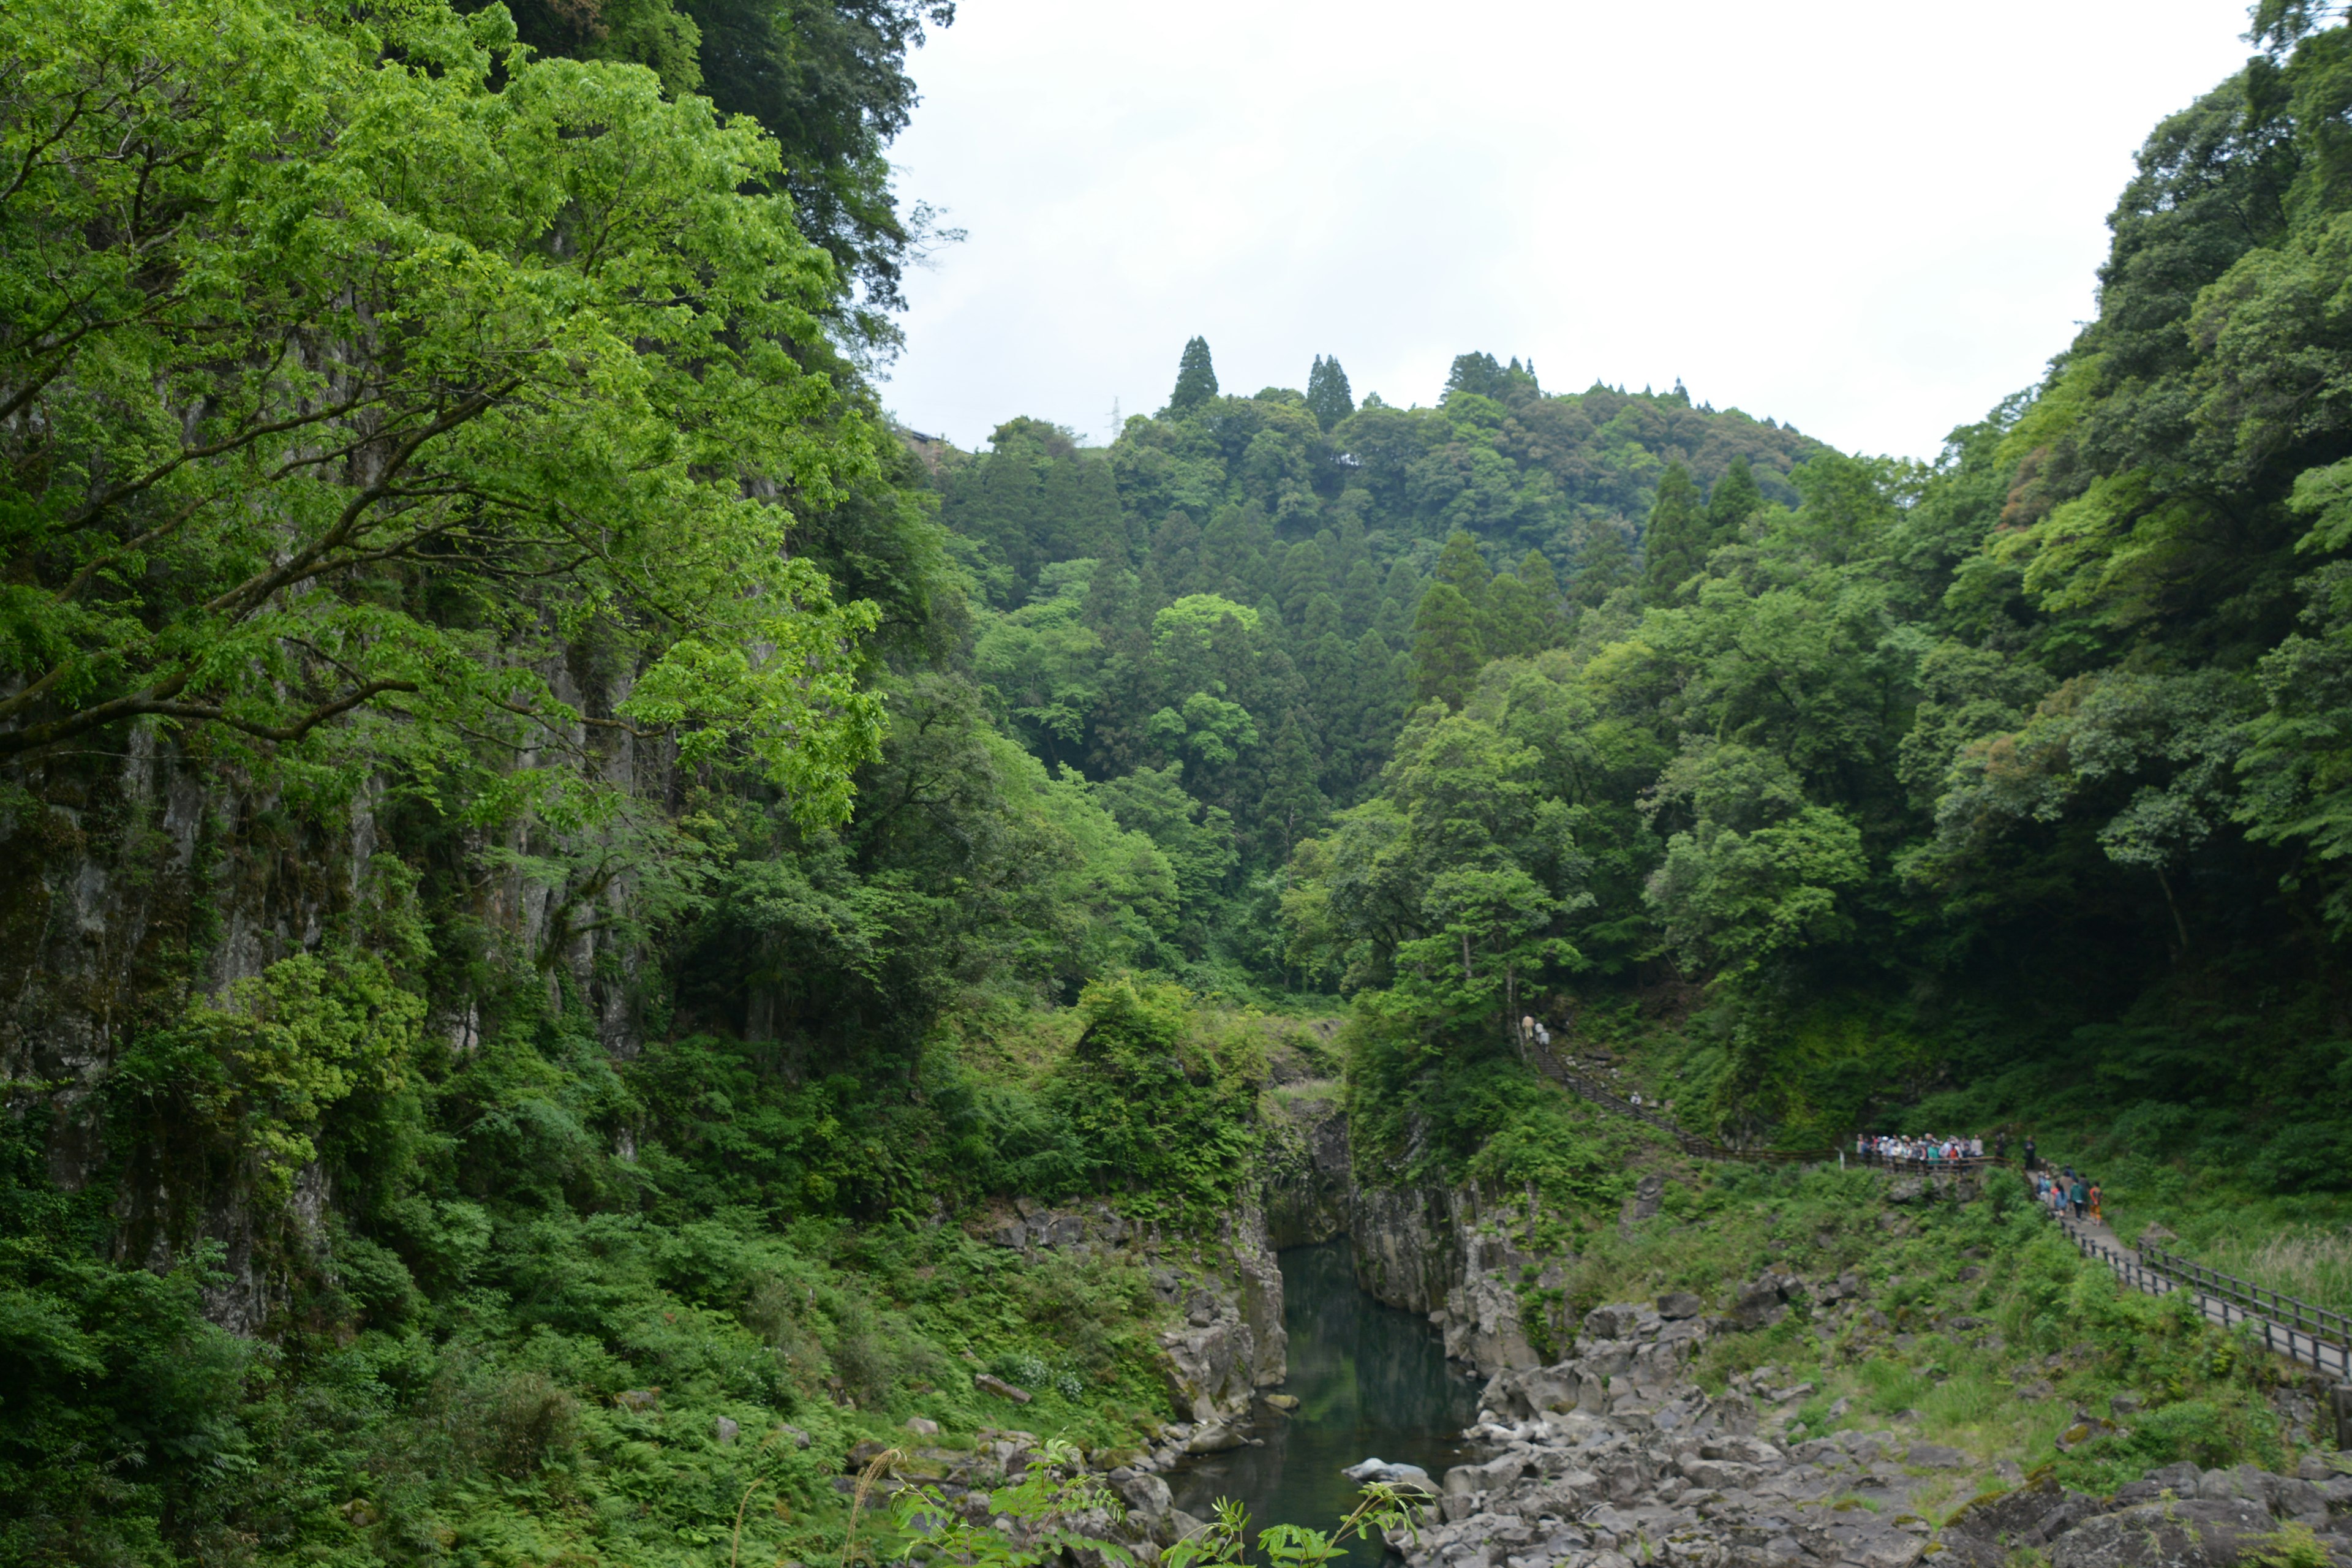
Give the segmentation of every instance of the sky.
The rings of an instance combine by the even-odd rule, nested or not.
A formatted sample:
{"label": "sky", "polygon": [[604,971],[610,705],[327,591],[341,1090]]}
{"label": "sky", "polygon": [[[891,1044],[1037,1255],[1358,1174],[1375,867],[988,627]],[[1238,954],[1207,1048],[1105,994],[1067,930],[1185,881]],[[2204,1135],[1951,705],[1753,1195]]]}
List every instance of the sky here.
{"label": "sky", "polygon": [[2092,313],[2108,213],[2150,128],[2242,64],[2246,11],[2230,0],[1976,0],[1965,6],[1835,0],[1598,5],[1576,0],[1438,6],[1313,0],[967,0],[911,62],[923,100],[892,153],[902,198],[930,202],[969,235],[909,278],[905,348],[882,392],[911,427],[974,447],[1003,419],[1030,414],[1104,441],[1113,417],[1162,405],[1188,337],[1207,338],[1225,392],[1304,385],[1315,354],[1337,356],[1354,386],[1401,405],[1436,401],[1453,355],[1475,350],[1532,360],[1547,390],[1685,384],[1695,399],[1776,418],[1845,449],[1932,458],[1947,432],[2029,384]]}

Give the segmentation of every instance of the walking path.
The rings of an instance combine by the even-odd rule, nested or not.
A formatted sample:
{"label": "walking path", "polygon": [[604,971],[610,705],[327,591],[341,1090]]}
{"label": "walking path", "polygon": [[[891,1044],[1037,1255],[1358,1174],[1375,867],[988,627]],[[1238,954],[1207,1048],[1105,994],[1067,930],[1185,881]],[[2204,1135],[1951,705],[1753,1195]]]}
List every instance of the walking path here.
{"label": "walking path", "polygon": [[[2345,1383],[2352,1383],[2352,1320],[2147,1245],[2130,1250],[2105,1223],[2053,1215],[2084,1256],[2105,1262],[2126,1286],[2158,1296],[2189,1289],[2204,1318],[2223,1327],[2257,1332],[2266,1349]],[[1776,1163],[1819,1163],[1842,1155],[1840,1150],[1741,1150],[1691,1133],[1653,1108],[1635,1104],[1588,1076],[1567,1068],[1546,1046],[1529,1045],[1529,1058],[1538,1070],[1583,1100],[1666,1132],[1685,1152],[1702,1158]],[[1956,1173],[2016,1167],[2009,1159],[1979,1157],[1948,1162],[1900,1162],[1902,1168],[1929,1173]]]}
{"label": "walking path", "polygon": [[[2265,1348],[2342,1382],[2352,1381],[2352,1339],[2343,1317],[2169,1256],[2153,1267],[2146,1251],[2127,1250],[2108,1226],[2085,1219],[2056,1216],[2083,1255],[2107,1263],[2126,1285],[2158,1297],[2189,1290],[2204,1318],[2229,1330],[2243,1326],[2257,1331]],[[2273,1299],[2266,1307],[2259,1302],[2263,1293]]]}

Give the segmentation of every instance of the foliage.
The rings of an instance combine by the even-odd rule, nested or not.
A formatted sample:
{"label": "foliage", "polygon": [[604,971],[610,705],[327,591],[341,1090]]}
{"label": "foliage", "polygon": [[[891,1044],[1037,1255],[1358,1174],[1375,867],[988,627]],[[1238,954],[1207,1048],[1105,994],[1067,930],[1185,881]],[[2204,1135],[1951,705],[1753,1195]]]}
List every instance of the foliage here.
{"label": "foliage", "polygon": [[[322,27],[268,4],[16,7],[0,47],[28,68],[9,73],[6,318],[0,324],[11,584],[0,602],[0,654],[14,693],[0,703],[0,755],[25,758],[134,720],[204,731],[194,743],[248,755],[289,749],[300,767],[342,777],[386,765],[430,791],[479,734],[525,752],[598,725],[677,734],[695,762],[744,760],[786,788],[812,826],[846,815],[849,769],[873,752],[879,703],[845,676],[872,607],[835,605],[823,574],[782,548],[790,512],[757,490],[823,506],[873,467],[871,426],[808,358],[831,268],[792,227],[787,204],[741,189],[779,164],[774,143],[627,68],[522,60],[497,11],[463,21],[435,6]],[[617,715],[590,716],[560,697],[547,669],[558,640],[593,640],[641,673]]]}

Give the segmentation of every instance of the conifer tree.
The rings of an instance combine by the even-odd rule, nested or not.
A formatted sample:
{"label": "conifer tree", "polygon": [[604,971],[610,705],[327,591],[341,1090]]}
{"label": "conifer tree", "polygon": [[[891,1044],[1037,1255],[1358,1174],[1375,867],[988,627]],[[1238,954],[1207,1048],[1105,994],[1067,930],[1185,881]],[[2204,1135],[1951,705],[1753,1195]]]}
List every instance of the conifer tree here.
{"label": "conifer tree", "polygon": [[1322,749],[1312,719],[1295,707],[1286,713],[1276,733],[1258,813],[1265,849],[1276,863],[1286,862],[1298,841],[1318,832],[1329,808],[1329,800],[1318,785],[1318,754]]}
{"label": "conifer tree", "polygon": [[1487,586],[1486,613],[1480,623],[1484,652],[1488,658],[1524,658],[1557,644],[1565,626],[1559,586],[1546,557],[1531,548],[1515,574],[1497,574]]}
{"label": "conifer tree", "polygon": [[1328,432],[1352,414],[1355,406],[1349,380],[1336,357],[1327,358],[1318,355],[1310,371],[1306,397],[1307,406],[1316,416],[1322,429]]}
{"label": "conifer tree", "polygon": [[1180,416],[1213,399],[1218,395],[1219,385],[1213,365],[1210,349],[1203,337],[1197,336],[1188,342],[1182,352],[1178,377],[1170,400],[1169,414]]}
{"label": "conifer tree", "polygon": [[1437,700],[1459,710],[1486,659],[1475,608],[1451,582],[1433,581],[1423,595],[1414,617],[1411,675],[1413,700],[1417,704]]}
{"label": "conifer tree", "polygon": [[1635,582],[1639,576],[1626,536],[1609,521],[1598,520],[1578,530],[1579,545],[1575,567],[1565,596],[1571,605],[1586,608],[1598,606],[1617,588]]}
{"label": "conifer tree", "polygon": [[1706,511],[1706,547],[1710,549],[1737,541],[1745,523],[1762,505],[1762,497],[1751,472],[1750,461],[1745,454],[1737,457],[1711,490]]}
{"label": "conifer tree", "polygon": [[1436,580],[1452,585],[1462,595],[1474,615],[1484,615],[1486,606],[1487,592],[1492,574],[1473,536],[1466,531],[1457,531],[1449,537],[1435,565],[1433,575]]}
{"label": "conifer tree", "polygon": [[1686,467],[1678,462],[1670,465],[1661,483],[1643,533],[1645,594],[1651,603],[1665,604],[1678,585],[1696,574],[1704,563],[1706,521],[1700,508],[1698,491]]}

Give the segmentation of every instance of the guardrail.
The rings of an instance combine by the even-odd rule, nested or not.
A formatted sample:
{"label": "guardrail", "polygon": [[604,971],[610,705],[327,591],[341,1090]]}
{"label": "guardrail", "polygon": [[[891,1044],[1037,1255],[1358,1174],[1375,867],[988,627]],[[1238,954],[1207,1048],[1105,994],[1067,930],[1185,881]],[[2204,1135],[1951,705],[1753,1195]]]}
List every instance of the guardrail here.
{"label": "guardrail", "polygon": [[[2203,1315],[2227,1328],[2258,1328],[2265,1349],[2346,1382],[2352,1382],[2352,1318],[2224,1273],[2147,1243],[2128,1255],[2085,1234],[2068,1217],[2051,1213],[2082,1254],[2106,1263],[2129,1287],[2158,1296],[2186,1289],[2192,1292]],[[1891,1156],[1866,1150],[1743,1150],[1690,1132],[1651,1107],[1635,1104],[1590,1077],[1570,1068],[1541,1045],[1529,1046],[1530,1060],[1545,1074],[1583,1099],[1661,1131],[1693,1157],[1774,1164],[1815,1163],[1847,1157],[1871,1167],[1926,1175],[1975,1173],[1995,1169],[2022,1169],[2015,1159],[1992,1155],[1929,1160]]]}
{"label": "guardrail", "polygon": [[2352,1346],[2352,1318],[2221,1272],[2143,1241],[2138,1247],[2139,1258],[2163,1274],[2256,1315],[2277,1320],[2282,1325],[2343,1346]]}
{"label": "guardrail", "polygon": [[[2225,1328],[2258,1329],[2264,1349],[2342,1381],[2352,1381],[2352,1339],[2346,1318],[2149,1246],[2129,1255],[2090,1236],[2067,1215],[2051,1215],[2084,1256],[2105,1263],[2129,1287],[2158,1297],[2187,1290],[2205,1318]],[[2303,1316],[2287,1322],[2245,1304],[2264,1295],[2293,1305]],[[2333,1342],[2313,1331],[2315,1324],[2336,1324]],[[2167,1271],[2177,1268],[2184,1278]]]}

